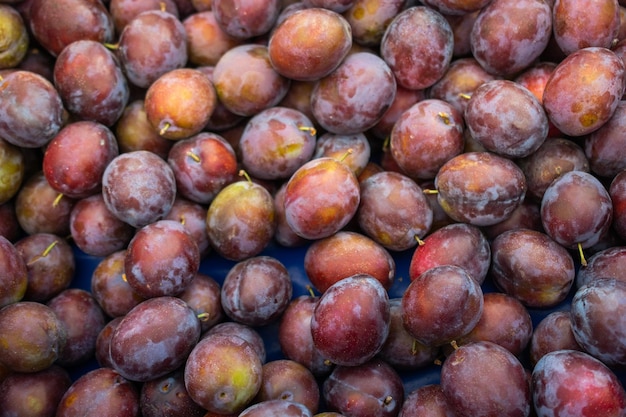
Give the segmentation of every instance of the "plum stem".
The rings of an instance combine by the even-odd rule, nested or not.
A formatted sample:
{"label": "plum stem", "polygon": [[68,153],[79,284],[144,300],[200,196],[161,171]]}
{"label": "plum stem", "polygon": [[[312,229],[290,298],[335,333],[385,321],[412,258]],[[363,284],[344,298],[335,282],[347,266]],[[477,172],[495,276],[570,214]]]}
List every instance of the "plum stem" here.
{"label": "plum stem", "polygon": [[449,125],[451,123],[449,114],[445,112],[440,112],[436,115],[442,120],[445,125]]}
{"label": "plum stem", "polygon": [[159,132],[160,135],[163,136],[171,126],[171,124],[169,122],[165,122],[164,126],[163,126]]}
{"label": "plum stem", "polygon": [[306,285],[306,289],[309,293],[311,297],[315,297],[315,294],[311,285]]}
{"label": "plum stem", "polygon": [[124,282],[128,282],[127,279],[126,274],[124,273],[122,273],[121,277]]}
{"label": "plum stem", "polygon": [[425,244],[425,243],[419,236],[415,235],[414,237],[417,242],[418,245],[421,246]]}
{"label": "plum stem", "polygon": [[393,397],[389,395],[384,398],[383,403],[384,405],[388,405],[393,401]]}
{"label": "plum stem", "polygon": [[588,266],[587,265],[587,261],[584,254],[583,248],[581,243],[578,243],[577,245],[579,253],[581,264],[584,267]]}
{"label": "plum stem", "polygon": [[454,340],[453,339],[450,343],[450,345],[455,349],[453,350],[458,350],[459,348],[459,347],[456,341]]}
{"label": "plum stem", "polygon": [[209,320],[210,316],[210,314],[206,312],[205,312],[198,314],[197,317],[200,321],[204,321],[205,322]]}
{"label": "plum stem", "polygon": [[119,43],[104,43],[104,45],[107,49],[115,51],[115,50],[119,49]]}
{"label": "plum stem", "polygon": [[56,245],[59,241],[55,240],[45,248],[42,254],[36,256],[31,259],[27,264],[29,266],[33,264],[40,259],[46,257]]}
{"label": "plum stem", "polygon": [[246,171],[242,169],[242,170],[239,171],[239,176],[243,176],[248,182],[252,183],[252,181],[250,177]]}
{"label": "plum stem", "polygon": [[347,157],[353,153],[353,149],[351,148],[349,148],[341,157],[339,160],[339,162],[344,162]]}
{"label": "plum stem", "polygon": [[459,93],[459,97],[464,99],[467,100],[471,99],[471,95],[466,93]]}
{"label": "plum stem", "polygon": [[57,207],[60,202],[61,198],[62,200],[63,194],[61,193],[60,192],[54,200],[52,205],[54,206],[52,207]]}
{"label": "plum stem", "polygon": [[317,134],[317,130],[313,127],[309,126],[300,126],[297,128],[301,131],[308,131],[311,136],[315,136]]}
{"label": "plum stem", "polygon": [[183,215],[181,215],[179,221],[182,225],[185,225],[186,223],[186,217]]}
{"label": "plum stem", "polygon": [[188,151],[187,154],[192,160],[198,163],[202,161],[201,160],[199,156],[193,152],[192,151]]}
{"label": "plum stem", "polygon": [[438,194],[438,190],[434,189],[424,189],[423,192],[424,194],[429,195]]}
{"label": "plum stem", "polygon": [[160,11],[165,12],[166,10],[166,3],[162,1],[163,2],[159,2],[159,5]]}
{"label": "plum stem", "polygon": [[388,150],[389,150],[390,144],[390,136],[387,136],[384,140],[382,145],[382,149],[384,152]]}

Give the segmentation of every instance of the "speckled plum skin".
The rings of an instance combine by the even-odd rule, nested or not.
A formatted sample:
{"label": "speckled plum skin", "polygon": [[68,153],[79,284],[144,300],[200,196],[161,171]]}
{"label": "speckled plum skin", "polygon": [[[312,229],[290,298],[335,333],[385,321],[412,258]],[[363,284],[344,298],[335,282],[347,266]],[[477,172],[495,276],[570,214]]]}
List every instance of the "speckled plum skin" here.
{"label": "speckled plum skin", "polygon": [[431,268],[411,282],[402,296],[402,317],[405,328],[417,341],[428,346],[441,346],[451,342],[469,333],[477,324],[482,314],[484,301],[483,293],[479,284],[462,268],[454,265],[443,265]]}
{"label": "speckled plum skin", "polygon": [[547,138],[549,127],[548,119],[542,105],[528,89],[512,81],[499,79],[484,83],[474,91],[467,105],[465,112],[465,121],[470,135],[488,150],[508,158],[520,158],[533,154]]}
{"label": "speckled plum skin", "polygon": [[[619,3],[612,0],[603,0],[590,3],[581,3],[574,0],[555,0],[552,12],[554,28],[554,39],[561,50],[568,55],[582,48],[594,46],[599,47],[610,48],[614,40],[618,38],[620,27],[620,10]],[[590,14],[594,15],[594,19],[589,19]]]}
{"label": "speckled plum skin", "polygon": [[580,268],[577,272],[576,279],[576,286],[579,288],[598,278],[614,278],[622,281],[626,281],[626,246],[614,246],[599,251],[595,253],[587,259],[587,264],[584,268]]}
{"label": "speckled plum skin", "polygon": [[527,306],[536,307],[549,307],[554,306],[565,299],[573,285],[575,276],[575,267],[573,259],[568,251],[543,232],[525,229],[519,229],[505,232],[495,238],[491,245],[492,255],[492,261],[489,274],[499,288],[506,293],[518,299]]}
{"label": "speckled plum skin", "polygon": [[42,76],[30,71],[17,70],[4,75],[0,83],[0,136],[11,144],[27,148],[37,148],[45,145],[55,136],[65,123],[64,109],[61,97],[53,84]]}
{"label": "speckled plum skin", "polygon": [[55,62],[53,73],[54,83],[68,111],[81,119],[96,121],[110,127],[119,119],[129,99],[130,93],[128,82],[114,54],[101,43],[91,40],[80,40],[72,43],[62,50]]}
{"label": "speckled plum skin", "polygon": [[430,231],[433,221],[433,211],[427,198],[420,187],[410,178],[400,173],[386,171],[375,174],[361,182],[361,200],[356,217],[360,227],[366,234],[379,244],[391,251],[401,251],[415,247],[418,241]]}
{"label": "speckled plum skin", "polygon": [[479,12],[470,35],[470,43],[472,54],[488,72],[500,76],[514,75],[531,65],[539,57],[546,47],[552,34],[552,18],[551,9],[548,3],[542,0],[528,0],[524,1],[510,0],[494,0]]}
{"label": "speckled plum skin", "polygon": [[237,263],[229,271],[224,280],[221,290],[221,304],[228,316],[235,321],[252,326],[261,326],[269,324],[278,318],[286,308],[290,301],[293,292],[291,280],[288,270],[281,262],[271,256],[256,256]]}
{"label": "speckled plum skin", "polygon": [[314,310],[311,320],[311,332],[314,345],[325,358],[336,365],[354,366],[366,363],[374,357],[380,350],[389,333],[390,319],[390,310],[388,294],[378,280],[366,274],[357,274],[345,278],[332,285],[320,298]]}
{"label": "speckled plum skin", "polygon": [[444,211],[454,220],[468,223],[478,226],[487,226],[495,224],[507,219],[511,214],[523,201],[526,193],[526,184],[525,177],[521,169],[511,160],[486,151],[479,152],[466,152],[452,158],[443,165],[435,178],[435,186],[438,192],[437,199]]}
{"label": "speckled plum skin", "polygon": [[532,394],[535,411],[538,417],[592,417],[599,416],[614,417],[623,416],[626,411],[626,394],[615,374],[600,361],[586,353],[574,350],[561,350],[545,354],[532,370]]}
{"label": "speckled plum skin", "polygon": [[284,202],[286,222],[291,226],[295,233],[307,239],[319,239],[330,236],[345,227],[356,213],[360,202],[360,188],[357,178],[347,165],[331,157],[320,157],[312,160],[302,165],[288,180],[285,192]]}
{"label": "speckled plum skin", "polygon": [[461,346],[445,359],[441,371],[441,385],[443,392],[456,416],[461,417],[479,416],[520,417],[528,416],[531,408],[531,393],[527,373],[520,361],[510,352],[504,348],[492,342],[480,341]]}
{"label": "speckled plum skin", "polygon": [[381,57],[385,60],[393,72],[399,85],[409,89],[423,89],[431,86],[443,76],[452,59],[454,46],[453,33],[449,23],[440,13],[433,9],[423,6],[413,6],[396,15],[387,28],[380,44]]}
{"label": "speckled plum skin", "polygon": [[491,260],[491,250],[489,242],[479,227],[464,223],[454,223],[442,227],[431,233],[423,239],[424,244],[417,246],[413,254],[409,268],[409,276],[412,281],[432,267],[449,264],[458,266],[466,270],[475,281],[482,284],[486,278]]}
{"label": "speckled plum skin", "polygon": [[250,343],[238,336],[231,334],[213,334],[202,338],[191,352],[184,368],[184,377],[187,390],[193,400],[211,413],[222,414],[237,414],[247,408],[259,391],[262,383],[262,363],[257,353]]}
{"label": "speckled plum skin", "polygon": [[458,155],[464,150],[464,128],[465,124],[462,113],[451,104],[439,99],[425,99],[414,104],[400,115],[391,132],[389,146],[393,158],[404,173],[409,177],[415,180],[432,180],[444,163],[453,157]]}
{"label": "speckled plum skin", "polygon": [[317,121],[327,131],[338,134],[356,134],[364,131],[374,126],[382,117],[394,100],[396,88],[396,79],[391,69],[384,60],[374,53],[366,52],[356,52],[348,55],[334,71],[317,82],[311,93],[311,110]]}
{"label": "speckled plum skin", "polygon": [[176,183],[174,174],[168,163],[152,152],[140,150],[121,154],[112,160],[104,171],[102,181],[102,193],[108,209],[121,220],[135,227],[141,227],[160,219],[170,211],[176,196]]}
{"label": "speckled plum skin", "polygon": [[164,10],[149,10],[141,13],[131,20],[122,31],[118,41],[117,54],[129,83],[141,88],[147,88],[162,75],[169,71],[185,66],[188,57],[186,35],[183,23],[174,15]]}
{"label": "speckled plum skin", "polygon": [[175,296],[184,291],[199,270],[200,260],[200,253],[197,245],[182,223],[172,220],[159,220],[144,227],[137,231],[128,245],[125,255],[124,268],[126,279],[133,290],[142,297],[147,298],[162,296]]}
{"label": "speckled plum skin", "polygon": [[110,346],[110,357],[113,368],[126,378],[133,381],[148,381],[170,373],[184,364],[189,354],[199,340],[201,330],[200,323],[194,311],[183,301],[176,297],[163,296],[146,300],[139,304],[127,313],[115,329],[111,337]]}
{"label": "speckled plum skin", "polygon": [[575,248],[579,245],[583,248],[587,248],[596,244],[605,236],[611,226],[613,213],[612,201],[608,192],[599,180],[590,173],[579,171],[570,171],[557,178],[546,190],[541,202],[540,212],[543,226],[547,234],[560,244],[568,248]]}
{"label": "speckled plum skin", "polygon": [[350,25],[342,15],[327,9],[313,8],[297,11],[285,18],[273,31],[268,44],[269,57],[273,68],[280,74],[293,80],[306,81],[315,81],[331,73],[341,62],[349,52],[352,42],[352,31]]}
{"label": "speckled plum skin", "polygon": [[575,339],[572,329],[572,323],[570,311],[560,311],[554,311],[546,315],[534,328],[529,348],[529,354],[530,364],[534,367],[541,358],[548,353],[565,349],[582,351],[583,350]]}
{"label": "speckled plum skin", "polygon": [[606,123],[614,113],[624,93],[624,62],[615,53],[608,49],[599,47],[588,47],[576,51],[558,63],[547,82],[544,90],[543,104],[550,121],[564,134],[572,136],[583,136],[596,130]]}
{"label": "speckled plum skin", "polygon": [[609,366],[617,365],[621,366],[626,365],[626,324],[620,319],[626,312],[626,282],[611,278],[599,278],[579,288],[574,295],[570,309],[572,320],[572,329],[576,340],[585,351]]}
{"label": "speckled plum skin", "polygon": [[267,246],[273,237],[276,226],[276,217],[273,198],[264,186],[245,180],[232,183],[222,189],[212,201],[207,211],[206,226],[210,245],[217,253],[230,260],[240,261],[246,258],[257,255]]}

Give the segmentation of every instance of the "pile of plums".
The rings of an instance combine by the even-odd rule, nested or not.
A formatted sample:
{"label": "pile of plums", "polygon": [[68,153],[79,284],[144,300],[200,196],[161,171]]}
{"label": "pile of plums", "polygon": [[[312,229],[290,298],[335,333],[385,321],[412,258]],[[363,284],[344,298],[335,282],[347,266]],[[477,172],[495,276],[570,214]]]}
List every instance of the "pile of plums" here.
{"label": "pile of plums", "polygon": [[457,417],[625,417],[626,405],[626,0],[609,0],[0,0],[0,417],[146,416]]}

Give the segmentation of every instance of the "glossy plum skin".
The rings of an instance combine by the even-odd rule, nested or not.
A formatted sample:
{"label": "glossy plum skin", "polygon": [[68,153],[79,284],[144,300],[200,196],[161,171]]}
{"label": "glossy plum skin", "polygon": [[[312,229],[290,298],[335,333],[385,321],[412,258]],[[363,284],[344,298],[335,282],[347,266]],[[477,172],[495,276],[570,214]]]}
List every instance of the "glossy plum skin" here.
{"label": "glossy plum skin", "polygon": [[275,258],[267,256],[258,256],[249,258],[234,265],[229,271],[224,280],[221,290],[221,304],[227,316],[238,322],[252,326],[261,326],[269,324],[277,319],[285,309],[291,299],[293,291],[290,275],[285,266]]}
{"label": "glossy plum skin", "polygon": [[357,178],[347,165],[331,157],[322,157],[310,161],[301,166],[289,179],[286,186],[284,206],[287,223],[291,226],[295,233],[307,239],[318,239],[330,236],[345,227],[357,212],[360,199],[360,190]]}
{"label": "glossy plum skin", "polygon": [[402,296],[402,317],[405,328],[417,341],[428,346],[440,346],[450,343],[467,334],[476,326],[482,314],[484,301],[481,287],[464,269],[451,265],[444,265],[431,268],[412,281]]}
{"label": "glossy plum skin", "polygon": [[110,211],[121,220],[135,227],[142,227],[152,222],[160,219],[168,213],[174,203],[176,192],[175,176],[166,161],[149,151],[141,150],[121,154],[112,160],[104,171],[102,181],[102,191],[105,202]]}
{"label": "glossy plum skin", "polygon": [[[583,248],[589,247],[599,242],[606,234],[611,225],[613,212],[612,202],[608,192],[601,182],[591,174],[580,171],[572,171],[564,174],[551,183],[544,193],[541,203],[541,217],[543,226],[547,234],[560,244],[568,248],[575,248],[579,245]],[[570,209],[576,207],[575,212]]]}
{"label": "glossy plum skin", "polygon": [[546,47],[552,33],[552,20],[551,9],[547,2],[540,0],[533,0],[520,2],[513,0],[495,0],[480,11],[473,26],[470,36],[470,41],[472,54],[481,64],[487,72],[500,76],[514,75],[531,65],[539,57]]}
{"label": "glossy plum skin", "polygon": [[149,299],[140,303],[124,316],[111,335],[110,348],[110,357],[113,368],[129,380],[142,382],[154,379],[167,374],[182,366],[200,338],[200,323],[193,310],[183,301],[175,297],[163,296]]}
{"label": "glossy plum skin", "polygon": [[391,69],[384,60],[374,53],[364,52],[357,52],[348,55],[334,71],[317,82],[311,93],[311,110],[317,121],[327,131],[338,134],[355,134],[366,130],[374,126],[382,117],[393,101],[396,89],[396,79]]}
{"label": "glossy plum skin", "polygon": [[583,417],[599,415],[608,416],[622,416],[626,410],[626,392],[613,372],[600,361],[586,353],[573,350],[560,350],[546,354],[540,359],[532,371],[532,392],[534,407],[538,417],[552,417],[568,415],[574,415]]}
{"label": "glossy plum skin", "polygon": [[414,180],[432,180],[445,162],[461,153],[464,147],[464,132],[465,124],[462,113],[452,105],[442,100],[436,99],[426,99],[416,103],[403,112],[395,123],[390,135],[390,150],[393,158],[404,173]]}
{"label": "glossy plum skin", "polygon": [[622,312],[626,309],[624,294],[626,294],[626,282],[610,278],[599,278],[579,288],[574,295],[570,309],[572,321],[572,329],[576,340],[585,352],[589,353],[609,366],[622,366],[626,364],[626,326],[620,320],[616,321],[614,317],[621,317]]}
{"label": "glossy plum skin", "polygon": [[394,281],[396,270],[395,261],[390,252],[370,238],[360,233],[345,230],[338,232],[328,237],[312,242],[306,251],[304,259],[304,270],[312,285],[319,293],[324,293],[331,285],[344,278],[360,273],[366,273],[377,279],[386,290],[390,289]]}
{"label": "glossy plum skin", "polygon": [[137,231],[129,243],[125,254],[124,269],[126,279],[133,291],[145,298],[164,296],[175,296],[184,291],[199,270],[200,260],[200,253],[197,245],[191,236],[180,222],[172,220],[159,220],[143,227]]}
{"label": "glossy plum skin", "polygon": [[454,42],[452,30],[446,19],[436,10],[423,6],[415,6],[404,10],[395,16],[386,30],[381,41],[380,48],[381,57],[385,60],[393,72],[399,85],[409,89],[423,89],[429,87],[441,78],[449,66],[452,59]]}
{"label": "glossy plum skin", "polygon": [[[624,93],[624,63],[615,53],[608,49],[597,47],[587,47],[574,52],[561,61],[554,70],[545,87],[543,97],[543,104],[550,121],[564,134],[572,136],[583,136],[596,130],[608,121],[613,114]],[[588,78],[594,82],[585,82]]]}
{"label": "glossy plum skin", "polygon": [[280,74],[290,79],[302,81],[315,81],[331,73],[341,62],[349,52],[352,41],[352,33],[350,25],[342,15],[327,9],[313,8],[297,11],[285,18],[273,31],[268,43],[268,52],[272,67]]}
{"label": "glossy plum skin", "polygon": [[[531,393],[527,373],[520,361],[510,352],[504,348],[492,342],[482,341],[471,343],[460,347],[444,360],[441,372],[441,386],[448,403],[458,416],[470,416],[474,415],[510,417],[521,416],[528,416],[531,408]],[[486,373],[490,378],[479,378]]]}
{"label": "glossy plum skin", "polygon": [[36,372],[41,371],[49,367],[58,359],[67,339],[67,332],[64,325],[51,308],[42,303],[31,301],[19,301],[3,307],[0,311],[0,350],[2,363],[9,369],[16,372]]}
{"label": "glossy plum skin", "polygon": [[466,152],[450,159],[440,169],[435,179],[435,186],[438,192],[437,197],[439,203],[447,214],[456,221],[466,222],[479,226],[487,226],[506,220],[524,199],[527,187],[524,175],[521,169],[509,159],[497,155],[490,152],[481,152]]}
{"label": "glossy plum skin", "polygon": [[54,83],[68,111],[80,119],[96,121],[106,126],[112,126],[120,117],[129,99],[130,93],[128,82],[121,69],[117,59],[112,52],[99,42],[88,40],[80,40],[72,43],[62,50],[54,63],[53,77]]}
{"label": "glossy plum skin", "polygon": [[389,365],[380,359],[374,359],[358,366],[338,366],[333,371],[324,381],[322,391],[324,398],[331,409],[347,415],[359,416],[364,415],[370,415],[380,417],[387,417],[396,416],[404,400],[404,389],[400,375]]}
{"label": "glossy plum skin", "polygon": [[[101,192],[103,173],[111,161],[120,154],[115,136],[109,128],[99,122],[91,121],[80,121],[65,125],[46,147],[43,160],[43,172],[50,186],[60,193],[72,198],[80,199]],[[80,152],[69,152],[75,149],[80,149]]]}
{"label": "glossy plum skin", "polygon": [[459,266],[467,271],[473,279],[482,284],[486,278],[491,260],[491,248],[489,242],[481,230],[476,226],[463,223],[454,223],[442,227],[431,233],[423,239],[423,244],[416,247],[413,253],[409,267],[409,278],[414,281],[419,275],[436,266],[449,265]]}
{"label": "glossy plum skin", "polygon": [[510,158],[519,158],[531,155],[538,149],[545,140],[548,134],[549,125],[547,116],[539,100],[526,88],[517,83],[507,80],[493,80],[483,84],[475,90],[467,104],[465,112],[465,119],[470,135],[488,150],[500,155]]}
{"label": "glossy plum skin", "polygon": [[111,368],[98,368],[84,374],[71,385],[62,397],[57,410],[56,417],[69,417],[91,413],[104,417],[136,417],[139,413],[139,393],[135,385]]}
{"label": "glossy plum skin", "polygon": [[526,306],[539,307],[548,307],[555,306],[566,298],[572,288],[575,277],[575,266],[573,258],[567,250],[543,232],[525,229],[507,231],[495,238],[491,245],[492,253],[492,262],[489,273],[494,282],[501,290],[523,302]]}
{"label": "glossy plum skin", "polygon": [[311,320],[311,332],[314,345],[326,359],[337,365],[354,366],[365,363],[374,357],[380,350],[389,332],[390,318],[389,296],[379,281],[366,274],[358,274],[343,279],[334,284],[321,296],[314,310]]}

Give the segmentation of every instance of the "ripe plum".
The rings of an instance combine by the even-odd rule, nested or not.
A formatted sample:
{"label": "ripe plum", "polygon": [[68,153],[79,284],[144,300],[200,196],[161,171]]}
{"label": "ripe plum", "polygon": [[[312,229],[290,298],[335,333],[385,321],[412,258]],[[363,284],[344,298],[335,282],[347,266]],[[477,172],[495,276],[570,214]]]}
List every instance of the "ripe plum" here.
{"label": "ripe plum", "polygon": [[316,131],[311,120],[303,113],[295,109],[279,106],[273,106],[256,114],[248,121],[240,139],[239,145],[242,166],[249,174],[257,178],[268,180],[282,180],[287,179],[302,165],[313,157],[316,144]]}
{"label": "ripe plum", "polygon": [[354,134],[362,132],[374,126],[382,117],[394,100],[396,89],[396,80],[391,69],[384,60],[374,53],[366,52],[356,52],[348,55],[335,70],[326,76],[318,80],[311,93],[311,110],[318,123],[326,130],[338,134]]}
{"label": "ripe plum", "polygon": [[357,212],[360,200],[360,190],[358,180],[348,165],[332,157],[320,157],[312,160],[302,165],[287,181],[284,204],[286,221],[292,228],[295,233],[307,239],[319,239],[330,236],[340,230],[347,225]]}
{"label": "ripe plum", "polygon": [[174,142],[164,138],[156,132],[148,120],[145,110],[145,104],[143,99],[134,99],[126,107],[115,125],[114,130],[120,152],[130,152],[140,150],[148,150],[165,159],[167,158],[168,153]]}
{"label": "ripe plum", "polygon": [[2,51],[0,54],[0,69],[13,68],[20,64],[27,54],[30,41],[27,25],[18,10],[10,5],[2,4],[0,7],[0,19],[3,23],[3,29],[4,33]]}
{"label": "ripe plum", "polygon": [[[116,139],[112,131],[106,126],[98,122],[85,120],[71,123],[64,126],[46,147],[43,159],[43,171],[49,185],[58,192],[71,198],[78,199],[90,196],[101,192],[103,173],[111,161],[120,154]],[[71,152],[77,149],[81,152]]]}
{"label": "ripe plum", "polygon": [[250,180],[241,180],[232,183],[223,188],[215,197],[208,208],[206,220],[206,226],[210,244],[215,251],[227,259],[238,261],[257,255],[269,244],[273,237],[276,226],[274,203],[273,198],[266,188]]}
{"label": "ripe plum", "polygon": [[389,143],[391,154],[403,173],[415,180],[429,180],[434,178],[445,162],[462,153],[464,145],[464,122],[462,114],[453,106],[445,101],[437,99],[426,99],[416,103],[402,113],[392,129]]}
{"label": "ripe plum", "polygon": [[377,279],[386,290],[390,289],[394,281],[396,269],[395,261],[391,254],[384,247],[365,235],[357,232],[344,230],[327,237],[313,241],[306,250],[303,264],[304,270],[313,287],[322,294],[332,285],[344,278],[361,273],[365,273]]}
{"label": "ripe plum", "polygon": [[479,12],[470,35],[470,44],[473,57],[490,73],[500,76],[508,76],[515,75],[533,64],[546,48],[552,34],[552,10],[545,0],[530,0],[522,2],[511,0],[496,0],[491,2]]}
{"label": "ripe plum", "polygon": [[567,415],[574,415],[582,417],[590,417],[598,415],[607,416],[622,416],[626,411],[626,392],[613,372],[600,361],[586,353],[574,350],[560,350],[546,354],[540,359],[533,369],[532,374],[532,394],[535,411],[538,417],[553,417]]}
{"label": "ripe plum", "polygon": [[608,178],[613,178],[620,172],[626,169],[626,162],[621,155],[621,151],[626,145],[626,105],[626,101],[620,101],[610,119],[597,130],[588,135],[585,140],[584,145],[585,154],[588,159],[591,171],[599,177]]}
{"label": "ripe plum", "polygon": [[189,396],[185,387],[184,373],[181,367],[173,372],[164,376],[146,382],[141,385],[140,395],[139,400],[142,417],[161,417],[179,415],[189,417],[203,417],[207,412]]}
{"label": "ripe plum", "polygon": [[166,375],[184,365],[189,354],[196,345],[200,337],[200,323],[194,311],[183,301],[176,297],[163,296],[149,299],[140,303],[125,315],[112,333],[110,343],[110,357],[113,368],[126,378],[133,381],[145,382]]}
{"label": "ripe plum", "polygon": [[18,192],[25,178],[25,159],[20,147],[14,145],[0,138],[0,175],[2,175],[3,180],[0,186],[0,204],[4,204],[13,198]]}
{"label": "ripe plum", "polygon": [[608,121],[617,107],[624,93],[624,61],[609,49],[598,47],[588,47],[577,50],[558,63],[544,87],[543,104],[550,121],[565,135],[576,136],[586,135],[596,130]]}
{"label": "ripe plum", "polygon": [[[529,380],[527,373],[519,359],[505,348],[497,344],[486,341],[480,341],[461,346],[446,358],[441,369],[441,385],[443,392],[456,416],[496,416],[503,417],[528,416],[531,409],[531,396]],[[482,379],[481,375],[490,375]]]}
{"label": "ripe plum", "polygon": [[465,112],[465,121],[470,134],[487,150],[509,158],[519,158],[531,155],[540,147],[547,137],[549,126],[548,119],[540,101],[526,88],[519,84],[512,81],[500,79],[486,82],[476,88],[467,104]]}
{"label": "ripe plum", "polygon": [[255,399],[256,402],[275,400],[281,400],[292,401],[304,405],[313,414],[318,411],[320,396],[320,389],[317,381],[311,371],[303,365],[295,361],[287,359],[277,359],[264,364],[262,370],[262,381],[260,389]]}
{"label": "ripe plum", "polygon": [[413,6],[398,13],[389,24],[380,43],[380,55],[388,64],[395,76],[399,85],[409,89],[424,89],[431,86],[445,74],[452,60],[454,43],[452,30],[447,20],[437,10],[424,6]]}
{"label": "ripe plum", "polygon": [[168,72],[185,66],[188,60],[187,35],[183,23],[173,14],[165,10],[155,9],[144,11],[138,14],[127,23],[120,34],[117,44],[112,46],[115,50],[129,83],[140,88],[147,88],[161,76]]}
{"label": "ripe plum", "polygon": [[114,26],[118,35],[122,32],[126,25],[142,12],[150,10],[163,10],[173,15],[178,18],[180,17],[177,5],[174,0],[146,0],[142,1],[130,0],[109,0],[108,5],[108,9],[114,24]]}
{"label": "ripe plum", "polygon": [[313,417],[313,415],[309,409],[303,404],[291,400],[275,399],[257,402],[253,402],[240,413],[239,412],[238,417],[261,417],[272,416],[295,417]]}
{"label": "ripe plum", "polygon": [[611,182],[609,186],[609,194],[611,198],[613,206],[613,228],[615,231],[621,238],[626,239],[626,169],[616,175]]}
{"label": "ripe plum", "polygon": [[193,309],[200,320],[201,328],[203,333],[224,320],[225,314],[222,308],[220,296],[221,286],[215,279],[208,275],[198,272],[193,279],[182,293],[177,296],[185,302]]}
{"label": "ripe plum", "polygon": [[250,2],[246,0],[212,0],[211,10],[214,12],[216,21],[223,31],[227,34],[237,39],[246,40],[255,37],[267,34],[273,27],[280,11],[281,3],[279,0],[269,0]]}
{"label": "ripe plum", "polygon": [[571,313],[568,311],[557,310],[546,315],[536,326],[533,332],[529,347],[529,354],[530,364],[533,368],[541,358],[548,353],[560,350],[583,350],[575,339],[572,328]]}
{"label": "ripe plum", "polygon": [[326,132],[316,140],[314,158],[325,157],[332,157],[336,159],[340,159],[350,167],[355,175],[359,176],[362,171],[371,159],[372,149],[368,138],[364,133],[360,133],[345,135]]}
{"label": "ripe plum", "polygon": [[380,282],[368,274],[357,274],[345,278],[330,286],[321,296],[315,307],[311,321],[311,332],[314,345],[324,358],[337,365],[354,366],[365,363],[372,359],[380,350],[389,333],[390,319],[390,310],[388,294]]}
{"label": "ripe plum", "polygon": [[577,272],[576,277],[576,285],[578,289],[596,279],[603,278],[614,278],[622,281],[626,281],[626,246],[614,246],[599,251],[595,253],[587,260],[587,264],[584,268],[580,268]]}
{"label": "ripe plum", "polygon": [[417,341],[428,346],[442,346],[468,334],[477,324],[482,314],[483,308],[483,293],[479,284],[462,268],[451,265],[443,265],[431,268],[417,277],[411,282],[402,296],[402,317],[405,328]]}
{"label": "ripe plum", "polygon": [[226,315],[235,321],[252,326],[261,326],[269,324],[277,319],[289,304],[293,292],[291,278],[287,269],[280,261],[273,257],[267,256],[255,256],[239,262],[230,269],[225,278],[221,290],[221,303]]}
{"label": "ripe plum", "polygon": [[269,58],[272,66],[279,74],[290,79],[302,81],[315,81],[329,74],[338,67],[349,51],[352,44],[352,31],[349,23],[342,15],[331,10],[320,8],[307,8],[293,12],[285,18],[273,31],[269,39],[268,46]]}
{"label": "ripe plum", "polygon": [[287,93],[291,81],[276,71],[271,61],[268,46],[250,43],[246,43],[229,49],[216,63],[213,74],[213,81],[219,101],[231,112],[241,116],[252,116],[263,110],[277,105]]}
{"label": "ripe plum", "polygon": [[27,265],[17,248],[13,243],[4,236],[0,236],[0,265],[3,271],[0,289],[0,308],[22,300],[26,293],[29,281]]}
{"label": "ripe plum", "polygon": [[431,415],[434,417],[454,417],[455,415],[444,394],[440,384],[433,383],[421,386],[407,393],[402,407],[397,417],[418,417],[426,415]]}
{"label": "ripe plum", "polygon": [[392,19],[406,7],[408,2],[404,0],[380,1],[368,2],[368,0],[350,0],[350,7],[343,12],[343,15],[349,23],[351,28],[353,41],[361,45],[372,47],[379,46],[384,34]]}
{"label": "ripe plum", "polygon": [[615,319],[621,317],[626,307],[626,282],[611,278],[598,278],[578,288],[572,300],[570,310],[572,322],[572,329],[576,340],[584,351],[600,360],[608,366],[622,366],[626,364],[626,323],[622,320]]}
{"label": "ripe plum", "polygon": [[170,211],[176,197],[176,185],[174,173],[166,161],[152,152],[144,150],[139,150],[121,154],[112,160],[104,171],[102,179],[102,193],[108,209],[118,218],[134,227],[139,228],[160,219]]}
{"label": "ripe plum", "polygon": [[359,226],[365,234],[387,249],[394,251],[402,251],[415,247],[421,239],[430,231],[433,220],[433,213],[430,203],[420,187],[408,176],[395,172],[384,171],[373,175],[360,183],[361,191],[360,203],[356,216]]}
{"label": "ripe plum", "polygon": [[188,63],[197,66],[213,66],[218,62],[222,55],[232,48],[242,43],[242,41],[226,33],[219,25],[216,18],[216,12],[212,10],[194,12],[182,21],[187,37]]}
{"label": "ripe plum", "polygon": [[111,127],[120,117],[130,97],[130,92],[127,79],[124,75],[117,59],[112,52],[101,43],[94,40],[78,40],[66,46],[59,54],[55,61],[53,72],[54,84],[62,99],[66,109],[78,119],[94,121]]}
{"label": "ripe plum", "polygon": [[498,223],[508,218],[524,199],[526,191],[526,184],[525,177],[522,171],[512,160],[486,151],[480,152],[467,152],[456,156],[447,161],[440,169],[435,178],[434,184],[437,191],[437,200],[445,212],[454,220],[468,223],[478,226],[486,226]]}

